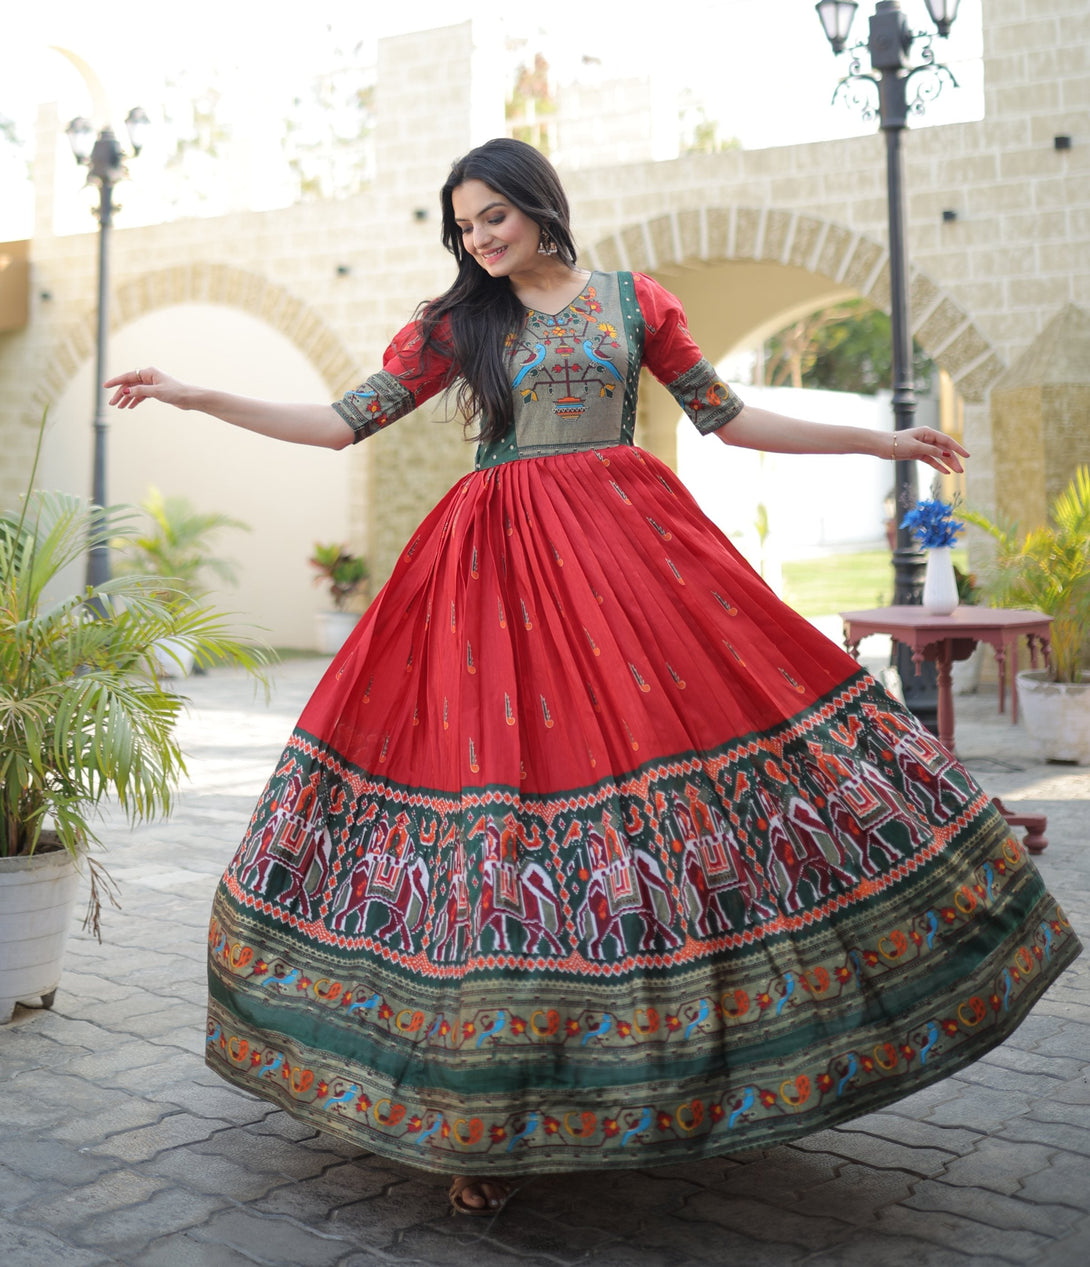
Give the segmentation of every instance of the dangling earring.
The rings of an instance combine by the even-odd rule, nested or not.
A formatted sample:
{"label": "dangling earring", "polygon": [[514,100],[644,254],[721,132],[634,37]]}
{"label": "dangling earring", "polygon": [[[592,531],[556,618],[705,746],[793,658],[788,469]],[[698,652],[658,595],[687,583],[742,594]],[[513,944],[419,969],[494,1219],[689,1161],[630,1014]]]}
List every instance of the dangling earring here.
{"label": "dangling earring", "polygon": [[547,229],[542,227],[540,233],[539,245],[537,249],[539,254],[550,256],[557,254],[558,247],[551,237]]}

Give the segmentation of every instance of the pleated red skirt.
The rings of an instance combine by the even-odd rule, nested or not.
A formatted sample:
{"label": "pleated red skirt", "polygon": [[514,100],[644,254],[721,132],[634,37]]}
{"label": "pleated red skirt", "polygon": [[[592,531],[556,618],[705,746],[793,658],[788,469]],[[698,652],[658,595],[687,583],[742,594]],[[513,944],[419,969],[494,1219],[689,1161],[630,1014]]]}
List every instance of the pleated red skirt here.
{"label": "pleated red skirt", "polygon": [[428,1169],[507,1173],[639,1165],[725,1153],[792,1137],[873,1109],[951,1073],[1004,1039],[1080,946],[1031,863],[970,775],[856,664],[772,594],[660,461],[631,447],[514,461],[465,476],[426,519],[304,711],[215,897],[210,938],[209,1064],[227,1078],[364,1147]]}

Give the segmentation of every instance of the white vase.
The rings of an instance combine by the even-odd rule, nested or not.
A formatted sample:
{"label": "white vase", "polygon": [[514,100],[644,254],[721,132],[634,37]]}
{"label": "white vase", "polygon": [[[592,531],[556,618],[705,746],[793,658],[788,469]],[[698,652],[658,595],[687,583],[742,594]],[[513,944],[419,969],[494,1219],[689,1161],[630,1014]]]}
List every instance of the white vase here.
{"label": "white vase", "polygon": [[37,853],[30,857],[0,858],[0,1025],[10,1020],[16,1002],[40,1001],[45,1008],[51,1005],[61,974],[63,957],[79,886],[79,873],[71,857],[63,850]]}
{"label": "white vase", "polygon": [[938,615],[949,615],[960,605],[950,546],[930,548],[927,553],[926,566],[922,597],[922,605],[925,611]]}

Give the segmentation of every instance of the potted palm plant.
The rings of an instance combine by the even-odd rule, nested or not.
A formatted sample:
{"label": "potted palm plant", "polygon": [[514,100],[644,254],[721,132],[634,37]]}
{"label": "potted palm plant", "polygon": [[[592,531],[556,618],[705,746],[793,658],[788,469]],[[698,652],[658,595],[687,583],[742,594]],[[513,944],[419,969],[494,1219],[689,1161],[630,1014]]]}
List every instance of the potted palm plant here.
{"label": "potted palm plant", "polygon": [[262,647],[235,637],[218,613],[198,603],[161,576],[132,573],[96,586],[65,591],[65,574],[80,564],[88,547],[136,535],[136,512],[131,508],[96,509],[65,493],[34,492],[25,498],[21,512],[0,517],[0,1022],[9,1020],[15,1003],[38,998],[49,1007],[55,991],[81,869],[90,874],[88,924],[97,935],[102,896],[110,881],[92,854],[98,808],[111,796],[133,822],[167,814],[185,765],[174,731],[185,701],[165,686],[156,669],[156,647],[171,638],[203,664],[228,663],[260,675],[269,655]]}
{"label": "potted palm plant", "polygon": [[998,523],[975,511],[965,511],[964,518],[989,534],[996,544],[995,560],[985,573],[985,590],[992,606],[1030,608],[1052,617],[1049,669],[1018,673],[1018,689],[1027,731],[1045,758],[1090,764],[1090,681],[1084,681],[1082,657],[1090,627],[1090,467],[1079,466],[1068,486],[1052,499],[1045,523],[1022,533],[1017,525]]}
{"label": "potted palm plant", "polygon": [[[151,487],[141,507],[147,519],[142,530],[112,543],[117,554],[120,571],[140,573],[161,577],[176,597],[180,595],[197,604],[207,596],[209,574],[229,584],[237,583],[236,567],[233,562],[214,553],[212,539],[223,529],[251,530],[247,524],[222,513],[198,511],[187,498],[179,496],[164,497],[158,488]],[[194,657],[189,650],[175,641],[167,640],[158,648],[157,657],[160,675],[186,675],[193,669]]]}
{"label": "potted palm plant", "polygon": [[325,654],[334,654],[339,651],[359,619],[359,613],[349,607],[350,600],[363,591],[370,572],[363,557],[351,553],[341,544],[315,544],[309,562],[316,570],[315,584],[325,583],[334,609],[315,613],[318,649]]}

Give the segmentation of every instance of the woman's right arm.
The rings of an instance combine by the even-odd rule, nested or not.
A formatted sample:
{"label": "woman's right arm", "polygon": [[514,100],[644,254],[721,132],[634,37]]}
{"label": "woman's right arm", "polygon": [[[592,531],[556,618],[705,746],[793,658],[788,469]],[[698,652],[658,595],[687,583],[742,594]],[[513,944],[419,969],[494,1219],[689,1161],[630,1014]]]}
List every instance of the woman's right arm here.
{"label": "woman's right arm", "polygon": [[124,373],[108,380],[103,386],[116,389],[109,403],[120,408],[134,408],[146,399],[155,399],[183,410],[194,410],[208,414],[230,424],[271,438],[293,443],[340,449],[353,443],[353,430],[330,405],[277,403],[191,385],[175,379],[152,367]]}

